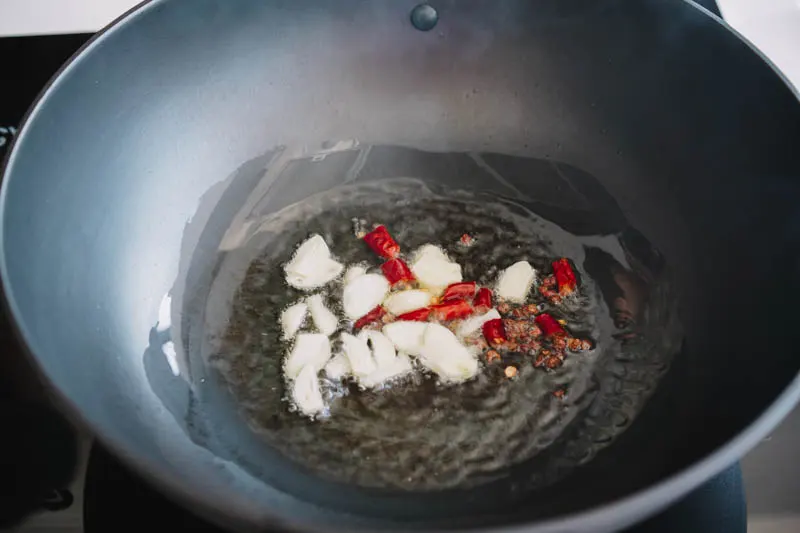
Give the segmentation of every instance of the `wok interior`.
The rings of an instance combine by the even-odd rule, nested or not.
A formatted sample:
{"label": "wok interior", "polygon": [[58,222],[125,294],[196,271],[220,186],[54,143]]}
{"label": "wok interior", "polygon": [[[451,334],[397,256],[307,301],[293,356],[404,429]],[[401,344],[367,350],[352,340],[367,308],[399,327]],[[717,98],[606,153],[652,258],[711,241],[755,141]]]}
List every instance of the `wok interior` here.
{"label": "wok interior", "polygon": [[[258,451],[268,445],[310,472],[333,482],[378,490],[374,494],[408,500],[409,491],[425,491],[424,499],[451,500],[464,508],[464,490],[495,481],[469,497],[483,505],[507,505],[526,491],[552,485],[579,464],[584,464],[631,424],[679,348],[682,335],[676,319],[676,299],[667,266],[641,235],[627,225],[612,198],[597,195],[597,183],[589,176],[561,163],[492,154],[431,153],[405,148],[346,144],[344,150],[281,161],[283,152],[273,155],[270,167],[283,167],[274,183],[277,189],[302,175],[338,173],[346,183],[276,211],[265,207],[277,199],[271,195],[246,203],[247,213],[227,214],[235,221],[220,234],[203,234],[212,247],[220,250],[215,260],[190,261],[189,270],[208,271],[203,280],[184,289],[184,294],[201,295],[199,308],[183,307],[181,344],[192,359],[190,365],[196,401],[201,404],[185,428],[196,443],[206,445],[209,432],[217,435],[221,445],[212,451],[225,455],[232,452],[255,473],[270,476]],[[509,382],[501,365],[489,365],[474,381],[455,387],[438,386],[433,379],[418,378],[375,393],[351,388],[351,394],[332,400],[330,417],[316,423],[288,410],[281,367],[286,346],[276,316],[302,294],[286,285],[282,269],[297,244],[312,232],[325,236],[341,262],[377,266],[374,256],[353,234],[354,218],[385,222],[408,251],[428,242],[440,243],[463,267],[464,277],[491,286],[500,267],[524,258],[546,273],[553,257],[570,256],[581,273],[581,296],[549,311],[568,321],[571,334],[595,340],[597,347],[590,355],[574,354],[556,372],[535,371],[530,354],[511,352],[505,361],[520,365],[519,378]],[[164,373],[163,339],[157,338],[145,360],[154,389],[169,408],[171,384],[157,378]],[[240,412],[205,416],[228,389]],[[414,161],[433,168],[417,179],[391,177],[393,172],[405,172]],[[229,425],[242,418],[262,442]],[[465,231],[475,239],[469,249],[457,244]],[[353,500],[342,495],[349,487],[336,487],[340,507]],[[519,175],[536,176],[519,190],[514,185]],[[334,286],[325,297],[335,308],[338,292]],[[559,388],[569,389],[568,397],[560,400],[552,395]],[[581,195],[588,187],[596,194],[593,203]],[[552,222],[534,214],[537,210],[549,211]],[[234,190],[245,176],[239,175],[227,187]],[[441,490],[457,490],[457,495],[442,495]],[[384,514],[375,502],[369,511]],[[213,217],[224,218],[218,204]],[[514,201],[501,195],[515,192]]]}
{"label": "wok interior", "polygon": [[[474,525],[568,515],[634,493],[704,457],[752,423],[798,372],[792,307],[798,296],[796,214],[800,113],[794,93],[747,47],[688,4],[655,0],[637,3],[551,2],[442,2],[438,28],[425,34],[410,28],[404,3],[155,1],[99,40],[58,79],[23,131],[6,173],[2,237],[8,295],[28,345],[58,390],[116,450],[202,513],[244,524],[263,524],[276,516],[300,523],[373,525],[383,520]],[[205,293],[193,289],[211,283],[225,233],[249,199],[259,198],[270,212],[341,184],[343,173],[332,170],[279,182],[268,172],[276,146],[311,154],[348,138],[369,145],[404,147],[428,153],[483,153],[546,162],[592,178],[580,192],[590,212],[613,201],[619,216],[672,268],[685,339],[669,371],[632,425],[592,460],[546,490],[517,494],[502,505],[479,505],[481,492],[419,497],[411,507],[398,495],[328,486],[249,438],[244,423],[226,423],[223,443],[212,425],[203,445],[196,445],[180,421],[198,410],[211,421],[237,412],[222,393],[210,403],[197,403],[188,383],[149,365],[146,353],[158,339],[154,328],[162,295],[173,290],[172,338],[189,343],[191,311],[203,308]],[[457,158],[431,156],[385,162],[384,177],[467,176]],[[541,195],[540,171],[516,175],[514,187],[532,196]],[[557,197],[538,198],[542,209],[564,209]],[[364,519],[340,513],[342,501]]]}

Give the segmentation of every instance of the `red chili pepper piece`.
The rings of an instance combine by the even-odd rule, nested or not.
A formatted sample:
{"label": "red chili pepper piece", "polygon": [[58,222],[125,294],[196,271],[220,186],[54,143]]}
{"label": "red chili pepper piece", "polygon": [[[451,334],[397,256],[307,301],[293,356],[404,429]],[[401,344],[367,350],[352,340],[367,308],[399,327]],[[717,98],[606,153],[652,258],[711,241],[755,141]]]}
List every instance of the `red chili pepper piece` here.
{"label": "red chili pepper piece", "polygon": [[547,313],[543,313],[536,316],[535,321],[546,338],[554,335],[566,335],[566,332],[556,319]]}
{"label": "red chili pepper piece", "polygon": [[473,305],[477,308],[481,307],[490,308],[492,307],[492,293],[491,289],[485,288],[480,288],[477,293],[473,301]]}
{"label": "red chili pepper piece", "polygon": [[397,321],[427,321],[432,311],[430,308],[422,308],[402,314],[397,317]]}
{"label": "red chili pepper piece", "polygon": [[381,306],[377,306],[365,315],[358,319],[354,324],[354,329],[360,329],[369,324],[377,321],[381,319],[386,313],[385,309]]}
{"label": "red chili pepper piece", "polygon": [[396,258],[386,261],[381,267],[384,275],[391,285],[406,281],[413,281],[414,277],[412,272],[406,263],[401,259]]}
{"label": "red chili pepper piece", "polygon": [[482,325],[482,332],[487,342],[492,346],[496,346],[504,344],[507,341],[507,337],[504,325],[502,319],[493,319],[486,322]]}
{"label": "red chili pepper piece", "polygon": [[385,226],[380,225],[364,236],[364,240],[375,253],[384,258],[391,259],[397,256],[400,251],[400,247],[396,241],[391,236]]}
{"label": "red chili pepper piece", "polygon": [[443,321],[453,320],[467,317],[473,313],[473,309],[470,303],[464,300],[458,300],[456,301],[443,303],[435,305],[430,308],[433,312],[436,318]]}
{"label": "red chili pepper piece", "polygon": [[441,298],[442,303],[456,300],[464,300],[474,297],[477,286],[476,282],[458,282],[450,285],[446,288]]}
{"label": "red chili pepper piece", "polygon": [[577,281],[573,270],[569,262],[566,258],[562,258],[552,263],[554,273],[558,286],[560,295],[563,296],[569,295],[575,291],[577,287]]}

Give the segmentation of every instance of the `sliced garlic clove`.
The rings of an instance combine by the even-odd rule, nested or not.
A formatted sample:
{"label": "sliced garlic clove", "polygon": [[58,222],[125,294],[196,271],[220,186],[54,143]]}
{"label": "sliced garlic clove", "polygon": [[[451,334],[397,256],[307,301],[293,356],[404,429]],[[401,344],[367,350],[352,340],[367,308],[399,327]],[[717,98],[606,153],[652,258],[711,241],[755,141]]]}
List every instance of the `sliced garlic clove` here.
{"label": "sliced garlic clove", "polygon": [[535,269],[526,261],[520,261],[505,269],[499,276],[496,288],[496,294],[500,299],[515,303],[524,303],[536,277]]}
{"label": "sliced garlic clove", "polygon": [[415,253],[410,267],[413,273],[420,284],[437,294],[450,284],[462,281],[461,265],[450,260],[446,254],[439,248],[431,244],[427,244],[418,249]]}
{"label": "sliced garlic clove", "polygon": [[293,381],[291,394],[294,405],[305,415],[310,416],[318,414],[324,411],[325,405],[320,389],[317,371],[313,366],[305,366]]}
{"label": "sliced garlic clove", "polygon": [[420,356],[420,362],[426,367],[437,374],[445,382],[456,383],[465,381],[475,376],[478,370],[478,361],[468,349],[460,343],[456,336],[447,328],[438,324],[430,323],[425,331],[422,350]]}
{"label": "sliced garlic clove", "polygon": [[351,374],[351,370],[349,362],[346,356],[342,354],[336,354],[325,366],[324,371],[329,378],[335,380],[341,379]]}
{"label": "sliced garlic clove", "polygon": [[331,353],[330,344],[327,336],[323,334],[313,333],[300,333],[297,336],[284,364],[284,371],[287,378],[292,379],[296,378],[302,369],[308,366],[312,367],[317,371],[321,370],[331,357]]}
{"label": "sliced garlic clove", "polygon": [[499,319],[502,317],[496,309],[492,309],[481,315],[471,317],[463,321],[459,326],[457,330],[457,335],[460,337],[467,337],[479,331],[485,322],[495,319]]}
{"label": "sliced garlic clove", "polygon": [[398,379],[410,373],[413,369],[411,361],[408,355],[400,353],[389,366],[379,368],[371,374],[359,379],[359,383],[365,387],[370,388],[376,388]]}
{"label": "sliced garlic clove", "polygon": [[406,290],[393,293],[388,296],[383,304],[384,308],[389,312],[395,315],[399,315],[405,313],[426,307],[431,303],[432,295],[429,291],[415,289],[417,290]]}
{"label": "sliced garlic clove", "polygon": [[306,299],[307,304],[313,321],[316,328],[319,332],[328,336],[332,335],[338,328],[339,321],[335,314],[326,306],[322,295],[316,294]]}
{"label": "sliced garlic clove", "polygon": [[315,234],[300,245],[291,259],[284,267],[287,283],[291,286],[303,290],[311,290],[322,286],[336,278],[343,271],[343,265],[331,258],[330,250],[321,235]]}
{"label": "sliced garlic clove", "polygon": [[304,302],[298,302],[288,307],[281,313],[280,320],[282,331],[282,338],[285,340],[292,340],[302,326],[305,320],[306,315],[308,311],[308,305]]}
{"label": "sliced garlic clove", "polygon": [[424,259],[439,262],[450,262],[450,258],[446,254],[443,249],[438,246],[431,244],[426,244],[419,247],[413,254],[413,263]]}
{"label": "sliced garlic clove", "polygon": [[395,376],[410,373],[413,369],[413,364],[411,359],[409,355],[401,352],[397,354],[393,367],[396,372]]}
{"label": "sliced garlic clove", "polygon": [[354,279],[344,286],[343,297],[342,302],[345,313],[350,319],[355,320],[365,315],[383,302],[389,290],[389,283],[382,275],[376,274],[364,274]]}
{"label": "sliced garlic clove", "polygon": [[416,356],[420,355],[422,348],[425,331],[429,324],[424,322],[404,321],[399,321],[385,325],[382,330],[383,334],[389,339],[398,351]]}
{"label": "sliced garlic clove", "polygon": [[373,358],[379,370],[389,367],[395,363],[396,355],[396,351],[394,346],[390,339],[380,332],[373,330],[365,330],[359,333],[358,338],[364,341],[370,346]]}
{"label": "sliced garlic clove", "polygon": [[353,265],[346,270],[343,279],[343,283],[347,284],[351,282],[357,278],[367,273],[367,268],[362,265]]}
{"label": "sliced garlic clove", "polygon": [[365,340],[359,338],[347,333],[341,333],[341,339],[344,353],[347,358],[351,368],[353,375],[357,377],[366,376],[374,372],[377,368],[371,352]]}

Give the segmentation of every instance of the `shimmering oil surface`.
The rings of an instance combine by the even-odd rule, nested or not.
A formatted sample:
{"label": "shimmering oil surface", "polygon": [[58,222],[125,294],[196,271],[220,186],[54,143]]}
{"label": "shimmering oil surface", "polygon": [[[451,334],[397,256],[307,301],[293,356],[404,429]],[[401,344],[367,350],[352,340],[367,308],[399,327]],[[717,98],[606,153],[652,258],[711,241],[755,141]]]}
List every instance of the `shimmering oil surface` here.
{"label": "shimmering oil surface", "polygon": [[[337,188],[285,208],[260,220],[239,247],[240,259],[220,262],[216,278],[227,282],[212,285],[210,302],[215,302],[215,313],[207,313],[203,356],[206,363],[222,375],[250,428],[280,453],[326,479],[370,487],[425,490],[472,486],[505,476],[509,468],[536,456],[549,447],[558,447],[558,456],[539,466],[534,485],[554,482],[573,466],[588,460],[627,427],[663,374],[679,337],[672,310],[674,300],[666,280],[643,268],[618,236],[576,236],[508,199],[453,190],[443,192],[415,179],[396,179]],[[363,262],[377,268],[379,261],[353,234],[353,217],[386,224],[406,252],[428,242],[440,244],[463,266],[464,278],[491,284],[499,269],[523,259],[548,272],[551,259],[565,255],[575,262],[581,279],[581,298],[551,312],[568,320],[573,335],[595,339],[598,347],[587,354],[570,354],[562,368],[549,372],[533,368],[530,356],[511,356],[521,365],[518,379],[506,380],[500,366],[485,367],[475,381],[441,388],[432,377],[420,379],[380,391],[350,391],[347,395],[330,396],[330,416],[314,422],[290,411],[280,370],[286,346],[280,339],[278,313],[303,294],[286,286],[281,266],[299,243],[313,233],[321,233],[338,259],[348,264]],[[477,243],[467,249],[457,244],[463,232],[474,236]],[[328,292],[335,306],[340,288],[333,284]],[[569,390],[565,400],[551,394],[562,386]]]}

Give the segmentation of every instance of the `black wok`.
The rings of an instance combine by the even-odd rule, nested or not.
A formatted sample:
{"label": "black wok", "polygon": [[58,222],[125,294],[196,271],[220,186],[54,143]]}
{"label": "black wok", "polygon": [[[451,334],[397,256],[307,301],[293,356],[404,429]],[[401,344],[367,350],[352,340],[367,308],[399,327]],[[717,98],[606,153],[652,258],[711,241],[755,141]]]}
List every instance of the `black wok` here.
{"label": "black wok", "polygon": [[[33,358],[63,400],[118,455],[190,509],[235,529],[258,530],[275,523],[317,529],[483,527],[537,531],[613,531],[663,508],[741,456],[779,422],[800,396],[797,326],[800,175],[800,108],[796,93],[770,64],[722,23],[689,3],[673,0],[435,2],[439,20],[429,32],[415,29],[409,18],[415,2],[163,0],[146,3],[97,37],[60,72],[31,110],[6,163],[2,192],[2,278],[7,305]],[[540,217],[572,237],[580,273],[593,281],[613,334],[602,339],[579,414],[540,453],[483,482],[424,491],[341,482],[306,465],[299,447],[269,445],[260,432],[271,423],[248,414],[285,403],[255,404],[236,383],[264,391],[268,357],[279,357],[268,342],[260,358],[214,366],[209,351],[235,326],[245,338],[261,319],[266,325],[277,310],[252,305],[239,321],[234,313],[249,264],[321,224],[319,215],[369,204],[371,212],[397,217],[398,205],[420,205],[432,191],[502,199],[524,218]],[[294,213],[285,226],[262,225],[287,209]],[[167,341],[175,346],[175,377],[163,352]],[[627,270],[602,244],[609,242],[629,261]],[[373,188],[398,184],[400,201]],[[344,453],[326,464],[355,464],[360,460]],[[552,239],[552,251],[568,242]]]}

